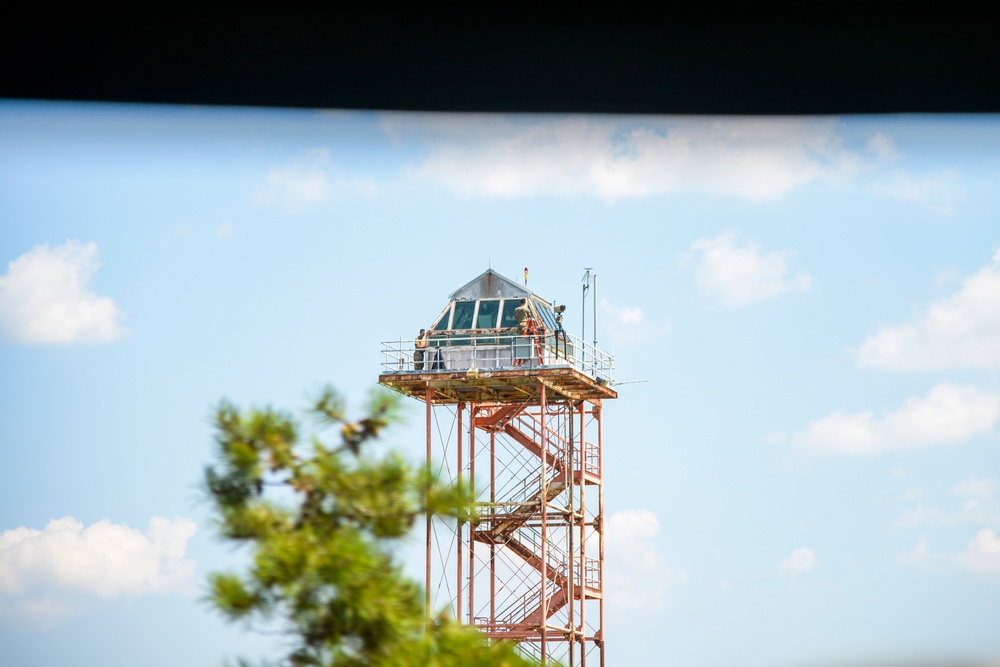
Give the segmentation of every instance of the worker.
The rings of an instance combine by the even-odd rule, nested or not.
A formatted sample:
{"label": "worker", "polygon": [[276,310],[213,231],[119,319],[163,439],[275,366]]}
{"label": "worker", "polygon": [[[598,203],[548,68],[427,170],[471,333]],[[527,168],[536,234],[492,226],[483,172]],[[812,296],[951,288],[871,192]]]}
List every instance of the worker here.
{"label": "worker", "polygon": [[418,371],[422,371],[424,367],[424,350],[427,346],[428,342],[426,330],[422,328],[414,342],[414,368]]}
{"label": "worker", "polygon": [[514,311],[514,317],[517,323],[518,331],[518,335],[524,335],[528,321],[532,319],[532,315],[527,303],[526,299],[521,299],[520,304]]}

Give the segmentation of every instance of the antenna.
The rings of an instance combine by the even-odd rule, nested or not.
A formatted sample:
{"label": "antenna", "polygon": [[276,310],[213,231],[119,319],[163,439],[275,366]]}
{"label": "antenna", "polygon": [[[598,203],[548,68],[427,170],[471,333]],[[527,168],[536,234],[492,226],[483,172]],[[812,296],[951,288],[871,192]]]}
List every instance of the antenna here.
{"label": "antenna", "polygon": [[585,273],[582,280],[583,284],[582,289],[581,327],[581,342],[586,340],[585,326],[586,298],[591,286],[592,268],[585,268]]}
{"label": "antenna", "polygon": [[597,274],[593,273],[593,298],[594,302],[593,307],[593,344],[596,350],[597,342],[597,317],[598,313],[597,290]]}

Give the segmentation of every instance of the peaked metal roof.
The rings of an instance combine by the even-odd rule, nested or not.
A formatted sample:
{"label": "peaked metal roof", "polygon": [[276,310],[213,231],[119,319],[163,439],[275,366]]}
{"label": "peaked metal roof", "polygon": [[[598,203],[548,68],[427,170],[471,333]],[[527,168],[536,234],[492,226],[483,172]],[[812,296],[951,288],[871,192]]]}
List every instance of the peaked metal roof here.
{"label": "peaked metal roof", "polygon": [[450,300],[478,299],[496,297],[516,297],[527,298],[533,294],[526,288],[490,269],[489,269],[448,296]]}
{"label": "peaked metal roof", "polygon": [[533,298],[542,303],[551,306],[550,302],[512,280],[492,270],[488,270],[478,276],[449,295],[449,300],[470,300],[490,298]]}

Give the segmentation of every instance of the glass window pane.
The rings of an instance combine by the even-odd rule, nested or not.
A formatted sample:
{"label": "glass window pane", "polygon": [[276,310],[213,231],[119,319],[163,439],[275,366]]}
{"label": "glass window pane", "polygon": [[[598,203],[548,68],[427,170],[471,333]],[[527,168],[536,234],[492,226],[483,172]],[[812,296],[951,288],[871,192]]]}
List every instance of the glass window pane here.
{"label": "glass window pane", "polygon": [[520,299],[515,298],[504,299],[503,310],[500,327],[503,328],[517,327],[517,323],[513,313],[520,303]]}
{"label": "glass window pane", "polygon": [[542,321],[541,323],[547,330],[552,331],[557,330],[554,313],[536,302],[535,305],[535,309],[538,313]]}
{"label": "glass window pane", "polygon": [[459,301],[455,303],[455,311],[451,330],[472,329],[474,309],[476,304],[475,301]]}
{"label": "glass window pane", "polygon": [[438,331],[443,331],[449,329],[449,322],[451,314],[451,308],[450,306],[445,310],[444,314],[439,321],[434,327],[433,330]]}
{"label": "glass window pane", "polygon": [[479,302],[479,308],[477,316],[476,329],[482,329],[495,328],[500,304],[500,300],[484,300]]}

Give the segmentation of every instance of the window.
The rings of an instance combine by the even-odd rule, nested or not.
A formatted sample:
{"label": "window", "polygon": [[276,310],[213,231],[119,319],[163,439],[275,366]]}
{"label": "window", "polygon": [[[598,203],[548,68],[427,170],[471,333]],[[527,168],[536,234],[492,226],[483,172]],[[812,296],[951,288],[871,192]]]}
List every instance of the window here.
{"label": "window", "polygon": [[432,330],[437,331],[444,331],[449,329],[449,325],[451,317],[451,305],[449,304],[441,318]]}
{"label": "window", "polygon": [[520,305],[520,298],[509,298],[504,300],[502,318],[499,326],[502,328],[508,328],[517,326],[517,323],[514,314],[515,309]]}
{"label": "window", "polygon": [[500,300],[484,300],[479,302],[479,307],[476,319],[476,329],[489,329],[496,328],[497,324],[497,316],[499,312]]}
{"label": "window", "polygon": [[474,312],[476,301],[459,301],[455,303],[453,323],[451,329],[455,330],[472,329]]}
{"label": "window", "polygon": [[544,327],[546,330],[553,331],[558,328],[555,319],[555,314],[550,310],[536,301],[535,304],[535,309],[541,319],[540,325]]}

